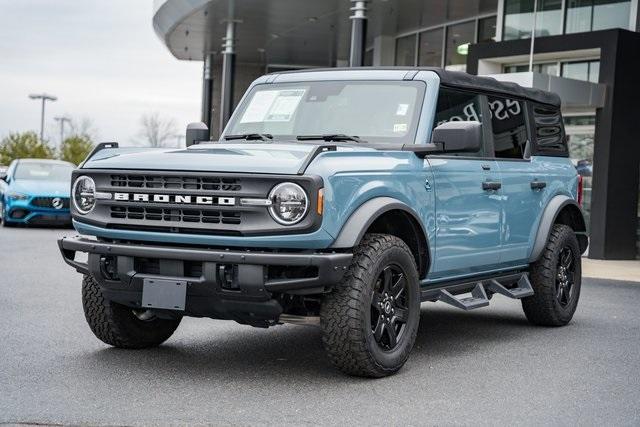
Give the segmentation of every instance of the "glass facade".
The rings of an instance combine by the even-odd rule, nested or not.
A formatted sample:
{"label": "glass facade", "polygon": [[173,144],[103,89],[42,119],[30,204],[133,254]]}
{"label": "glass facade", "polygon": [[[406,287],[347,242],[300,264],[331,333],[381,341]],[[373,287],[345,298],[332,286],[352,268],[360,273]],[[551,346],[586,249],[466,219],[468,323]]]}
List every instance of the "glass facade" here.
{"label": "glass facade", "polygon": [[590,213],[592,185],[595,123],[595,115],[581,115],[579,116],[568,116],[564,117],[565,131],[567,136],[570,158],[583,180],[583,210],[587,229],[590,225]]}
{"label": "glass facade", "polygon": [[445,69],[461,71],[466,71],[466,60],[469,44],[474,43],[475,37],[475,22],[473,21],[464,23],[448,26],[446,30],[445,66]]}
{"label": "glass facade", "polygon": [[442,27],[437,29],[428,31],[419,34],[419,39],[418,65],[423,66],[441,67],[442,63],[442,58],[444,30]]}
{"label": "glass facade", "polygon": [[613,28],[628,28],[631,3],[629,0],[567,0],[567,6],[565,29],[565,33],[572,33]]}
{"label": "glass facade", "polygon": [[[410,30],[411,27],[403,26],[403,22],[412,22],[419,21],[418,25],[413,25],[413,28],[425,28],[439,26],[446,22],[458,21],[475,19],[475,17],[484,15],[495,14],[498,9],[498,0],[445,0],[435,1],[413,0],[402,0],[397,2],[398,5],[411,4],[421,4],[421,13],[416,14],[415,11],[407,7],[405,12],[403,7],[398,8],[399,20],[399,24],[398,28],[402,31]],[[404,14],[410,15],[406,17],[400,15]]]}
{"label": "glass facade", "polygon": [[[599,79],[599,68],[600,62],[596,60],[589,61],[559,62],[533,63],[533,71],[539,73],[592,82],[597,83]],[[528,72],[529,68],[528,64],[518,64],[516,65],[505,65],[503,68],[504,73]]]}
{"label": "glass facade", "polygon": [[562,64],[562,77],[593,82],[597,84],[599,77],[599,61],[582,61],[578,62],[566,62]]}
{"label": "glass facade", "polygon": [[[504,21],[503,40],[508,40],[526,38],[530,37],[533,24],[533,18],[534,0],[505,0],[504,7],[505,12]],[[562,25],[562,0],[538,0],[537,4],[536,23],[536,37],[560,34]]]}
{"label": "glass facade", "polygon": [[[559,67],[557,62],[552,62],[548,63],[533,63],[533,71],[539,73],[551,75],[558,75],[558,71]],[[528,72],[529,68],[528,64],[522,64],[520,65],[508,65],[504,67],[504,72],[507,73],[524,72]]]}
{"label": "glass facade", "polygon": [[478,30],[477,41],[478,43],[485,42],[495,41],[496,36],[497,18],[494,16],[486,18],[478,19]]}
{"label": "glass facade", "polygon": [[[631,0],[538,0],[536,19],[536,37],[554,35],[565,33],[573,33],[615,28],[621,28],[628,29],[631,10]],[[504,9],[503,41],[530,37],[533,23],[533,16],[534,0],[504,0]],[[565,14],[563,19],[563,1]]]}
{"label": "glass facade", "polygon": [[416,34],[405,37],[399,38],[396,41],[395,64],[399,66],[415,66],[416,40]]}

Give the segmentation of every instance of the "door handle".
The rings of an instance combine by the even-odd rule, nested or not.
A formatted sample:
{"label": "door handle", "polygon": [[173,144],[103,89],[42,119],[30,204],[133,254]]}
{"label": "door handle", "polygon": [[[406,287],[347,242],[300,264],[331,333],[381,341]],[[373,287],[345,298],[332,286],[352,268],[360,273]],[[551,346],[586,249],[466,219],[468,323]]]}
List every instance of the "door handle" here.
{"label": "door handle", "polygon": [[546,183],[547,182],[534,180],[535,181],[531,181],[530,185],[532,190],[540,190],[545,188],[546,187]]}
{"label": "door handle", "polygon": [[501,182],[495,181],[485,181],[483,182],[482,183],[482,189],[486,191],[488,191],[497,190],[501,188]]}

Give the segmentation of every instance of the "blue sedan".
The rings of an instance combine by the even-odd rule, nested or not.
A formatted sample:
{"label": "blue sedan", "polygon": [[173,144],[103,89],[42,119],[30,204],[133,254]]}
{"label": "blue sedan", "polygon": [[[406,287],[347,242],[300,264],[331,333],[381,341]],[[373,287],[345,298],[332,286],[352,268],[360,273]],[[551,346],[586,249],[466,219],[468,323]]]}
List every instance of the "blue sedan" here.
{"label": "blue sedan", "polygon": [[54,160],[34,159],[19,159],[13,161],[5,173],[0,173],[0,216],[3,226],[10,226],[20,224],[48,225],[63,224],[70,224],[71,220],[69,207],[70,199],[70,187],[71,173],[75,166],[67,162]]}

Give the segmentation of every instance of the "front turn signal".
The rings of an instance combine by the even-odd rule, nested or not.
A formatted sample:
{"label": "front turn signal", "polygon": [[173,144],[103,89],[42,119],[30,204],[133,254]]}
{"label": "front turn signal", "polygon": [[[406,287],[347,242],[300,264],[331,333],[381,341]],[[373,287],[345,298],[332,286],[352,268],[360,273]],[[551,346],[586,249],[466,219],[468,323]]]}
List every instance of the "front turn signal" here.
{"label": "front turn signal", "polygon": [[317,205],[317,212],[318,216],[323,214],[324,206],[324,189],[322,188],[318,190]]}

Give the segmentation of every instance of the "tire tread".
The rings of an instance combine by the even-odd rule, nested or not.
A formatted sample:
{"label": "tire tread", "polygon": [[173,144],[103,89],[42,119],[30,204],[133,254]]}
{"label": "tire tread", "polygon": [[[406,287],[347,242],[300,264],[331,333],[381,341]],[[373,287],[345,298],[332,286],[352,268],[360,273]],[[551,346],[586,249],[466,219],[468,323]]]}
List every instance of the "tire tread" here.
{"label": "tire tread", "polygon": [[144,322],[135,317],[131,309],[108,300],[103,295],[99,285],[92,276],[85,275],[82,284],[82,300],[86,320],[90,328],[96,337],[107,344],[121,348],[138,349],[156,346],[167,340],[177,328],[182,319],[156,319]]}
{"label": "tire tread", "polygon": [[383,377],[394,373],[399,370],[409,356],[417,331],[417,326],[411,331],[410,344],[404,350],[402,361],[398,366],[386,367],[376,361],[371,352],[367,349],[366,330],[361,325],[366,316],[365,310],[369,309],[369,304],[361,304],[367,293],[369,276],[376,268],[376,255],[393,246],[406,253],[411,262],[417,278],[417,269],[414,258],[406,244],[400,239],[392,235],[380,234],[366,234],[359,246],[355,247],[352,263],[339,285],[329,294],[325,296],[321,310],[322,342],[330,360],[340,370],[350,375],[370,377]]}

